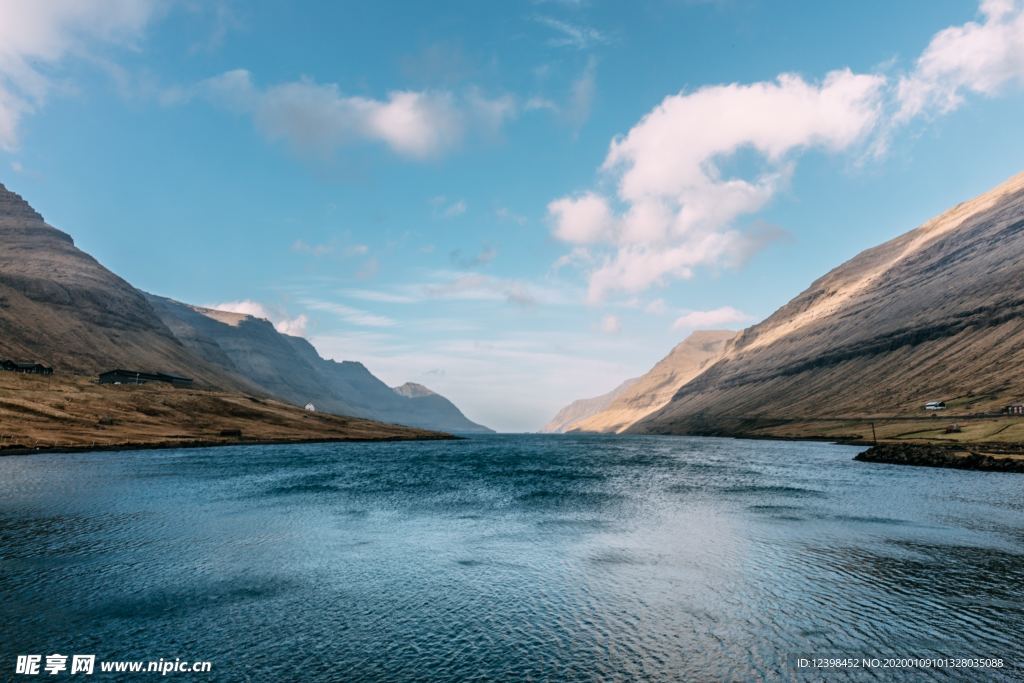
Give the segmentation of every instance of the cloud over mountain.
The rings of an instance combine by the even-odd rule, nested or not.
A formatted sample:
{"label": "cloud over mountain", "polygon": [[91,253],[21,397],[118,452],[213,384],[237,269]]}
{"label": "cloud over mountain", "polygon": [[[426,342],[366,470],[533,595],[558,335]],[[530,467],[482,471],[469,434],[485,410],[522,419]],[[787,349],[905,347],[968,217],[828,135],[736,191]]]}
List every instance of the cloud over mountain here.
{"label": "cloud over mountain", "polygon": [[742,220],[764,209],[788,182],[802,154],[814,148],[830,154],[860,149],[874,139],[874,151],[881,152],[895,127],[919,116],[941,114],[959,107],[967,94],[996,95],[1012,83],[1024,83],[1024,5],[1018,0],[985,0],[980,7],[982,22],[970,22],[938,32],[907,74],[893,81],[881,73],[856,73],[848,68],[833,70],[816,82],[788,72],[771,81],[712,85],[668,95],[625,134],[612,140],[600,170],[600,187],[614,186],[614,192],[591,190],[554,199],[547,206],[554,237],[579,249],[584,244],[590,257],[573,259],[585,267],[589,302],[597,304],[616,292],[633,294],[675,279],[689,279],[700,266],[736,266],[768,242],[763,234],[743,228]]}

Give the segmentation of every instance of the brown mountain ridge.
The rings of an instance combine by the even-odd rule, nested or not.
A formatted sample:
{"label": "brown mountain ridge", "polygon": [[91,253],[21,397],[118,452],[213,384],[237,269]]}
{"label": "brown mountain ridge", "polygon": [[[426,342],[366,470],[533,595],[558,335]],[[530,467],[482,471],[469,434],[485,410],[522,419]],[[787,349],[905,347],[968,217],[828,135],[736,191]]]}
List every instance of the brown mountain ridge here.
{"label": "brown mountain ridge", "polygon": [[825,275],[762,322],[747,329],[731,342],[720,360],[680,388],[668,403],[632,426],[629,432],[671,434],[735,434],[778,420],[921,415],[924,402],[939,399],[961,412],[998,411],[1003,404],[1021,399],[1024,391],[1024,174],[1020,174],[981,196],[960,204],[914,230],[862,253]]}
{"label": "brown mountain ridge", "polygon": [[54,367],[56,374],[89,375],[116,368],[169,373],[194,378],[198,387],[274,397],[300,407],[312,402],[320,411],[437,431],[456,432],[484,432],[491,431],[467,419],[451,402],[438,395],[412,397],[393,390],[357,362],[324,360],[307,340],[279,333],[270,322],[247,316],[196,307],[141,292],[77,248],[69,235],[49,225],[23,198],[0,184],[0,358],[38,361]]}

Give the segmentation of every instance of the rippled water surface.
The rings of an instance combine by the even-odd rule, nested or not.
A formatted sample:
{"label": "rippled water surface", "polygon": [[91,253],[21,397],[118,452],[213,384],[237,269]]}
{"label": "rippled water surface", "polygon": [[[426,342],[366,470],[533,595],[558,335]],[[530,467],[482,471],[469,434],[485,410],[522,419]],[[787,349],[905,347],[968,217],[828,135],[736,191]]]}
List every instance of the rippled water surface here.
{"label": "rippled water surface", "polygon": [[[0,679],[13,674],[15,653],[95,653],[99,659],[203,659],[213,661],[214,680],[396,681],[411,680],[742,680],[806,678],[793,668],[797,656],[986,656],[1024,666],[1024,476],[854,463],[855,448],[820,444],[650,437],[633,438],[520,436],[403,444],[340,444],[0,457]],[[1024,668],[999,672],[916,671],[912,680],[1020,680]],[[889,679],[893,672],[860,672],[828,674],[827,679]]]}

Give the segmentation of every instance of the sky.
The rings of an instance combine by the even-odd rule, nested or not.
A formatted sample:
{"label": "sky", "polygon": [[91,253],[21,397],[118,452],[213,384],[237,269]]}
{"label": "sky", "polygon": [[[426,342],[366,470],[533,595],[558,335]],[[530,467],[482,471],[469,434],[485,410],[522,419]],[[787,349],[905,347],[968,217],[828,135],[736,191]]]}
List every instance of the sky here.
{"label": "sky", "polygon": [[389,385],[420,382],[450,398],[472,419],[502,431],[535,431],[573,399],[596,395],[646,371],[694,329],[738,329],[764,318],[833,267],[1024,170],[1024,5],[1021,0],[930,0],[835,2],[728,0],[433,2],[233,2],[229,0],[0,0],[0,179],[106,266],[145,291],[269,318],[283,332],[307,336],[324,357],[360,361]]}

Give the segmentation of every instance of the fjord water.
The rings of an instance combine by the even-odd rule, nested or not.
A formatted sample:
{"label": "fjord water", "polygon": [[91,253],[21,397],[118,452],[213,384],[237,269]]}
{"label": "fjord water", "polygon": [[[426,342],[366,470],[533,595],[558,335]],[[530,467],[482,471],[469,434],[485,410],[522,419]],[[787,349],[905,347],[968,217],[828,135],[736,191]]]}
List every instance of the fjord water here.
{"label": "fjord water", "polygon": [[[212,680],[396,681],[407,680],[741,680],[801,678],[793,666],[795,656],[1000,656],[1019,668],[1024,616],[1024,476],[854,463],[854,446],[668,437],[496,436],[449,442],[308,445],[48,455],[0,458],[0,653],[3,678],[13,674],[15,654],[89,653],[101,660],[212,660]],[[1017,680],[1020,668],[998,672],[914,671],[912,680]],[[829,672],[827,680],[899,678],[894,672]]]}

